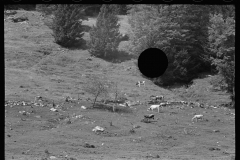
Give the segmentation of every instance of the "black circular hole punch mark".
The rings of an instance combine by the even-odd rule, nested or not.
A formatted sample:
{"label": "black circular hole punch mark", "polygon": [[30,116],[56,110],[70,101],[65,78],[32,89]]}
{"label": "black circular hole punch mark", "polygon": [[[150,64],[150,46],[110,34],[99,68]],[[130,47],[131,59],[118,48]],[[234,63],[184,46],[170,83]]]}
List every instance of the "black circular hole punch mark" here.
{"label": "black circular hole punch mark", "polygon": [[168,59],[166,55],[162,50],[155,48],[149,48],[145,50],[140,54],[140,55],[138,59],[138,67],[140,72],[145,76],[149,78],[155,78],[159,77],[164,74],[168,66]]}

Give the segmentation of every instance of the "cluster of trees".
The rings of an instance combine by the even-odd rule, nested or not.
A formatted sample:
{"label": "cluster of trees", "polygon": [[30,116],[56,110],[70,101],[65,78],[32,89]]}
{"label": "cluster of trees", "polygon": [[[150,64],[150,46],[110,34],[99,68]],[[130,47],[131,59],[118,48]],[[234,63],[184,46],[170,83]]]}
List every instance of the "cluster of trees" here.
{"label": "cluster of trees", "polygon": [[200,72],[218,72],[223,78],[225,83],[227,83],[227,90],[233,94],[233,100],[235,96],[234,92],[235,80],[235,17],[235,7],[230,5],[228,6],[184,5],[128,5],[129,23],[131,26],[129,52],[133,54],[138,54],[149,47],[153,47],[161,49],[167,54],[169,62],[168,68],[164,75],[158,78],[152,79],[156,84],[163,85],[169,85],[175,82],[188,82],[197,77]]}
{"label": "cluster of trees", "polygon": [[51,6],[54,14],[53,28],[53,34],[57,43],[63,46],[69,47],[74,44],[81,45],[81,40],[84,30],[82,26],[82,21],[88,16],[89,10],[99,10],[96,25],[91,28],[90,32],[90,41],[88,42],[89,52],[95,56],[107,58],[118,54],[117,48],[121,40],[121,36],[119,32],[119,25],[117,15],[122,14],[127,14],[130,26],[129,39],[129,44],[126,51],[130,54],[137,55],[146,49],[152,47],[158,48],[162,50],[167,54],[169,63],[168,68],[163,76],[152,79],[157,85],[169,85],[175,82],[188,82],[197,77],[200,72],[217,72],[223,77],[224,81],[227,85],[227,90],[234,95],[235,78],[235,6],[231,5],[220,6],[212,5],[152,5],[140,4],[138,5],[97,5],[93,7],[93,5],[59,5]]}

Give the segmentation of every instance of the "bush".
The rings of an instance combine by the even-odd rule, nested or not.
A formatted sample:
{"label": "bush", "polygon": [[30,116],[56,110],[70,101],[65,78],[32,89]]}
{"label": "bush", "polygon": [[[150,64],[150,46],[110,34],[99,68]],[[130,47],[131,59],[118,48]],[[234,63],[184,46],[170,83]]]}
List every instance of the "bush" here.
{"label": "bush", "polygon": [[82,37],[84,33],[83,32],[84,30],[82,25],[82,21],[85,20],[84,11],[84,5],[72,4],[67,4],[65,5],[58,5],[56,10],[54,13],[53,21],[51,29],[53,30],[53,36],[54,38],[56,43],[64,47],[70,48],[73,47],[78,47],[82,45],[84,41],[83,41]]}
{"label": "bush", "polygon": [[118,52],[117,48],[120,42],[120,36],[121,38],[119,31],[118,17],[116,16],[118,12],[118,11],[115,6],[116,5],[102,5],[101,10],[97,18],[96,25],[95,27],[94,25],[90,31],[90,40],[88,43],[89,50],[90,54],[91,54],[98,57],[102,57],[107,59],[109,58],[110,59],[115,56]]}

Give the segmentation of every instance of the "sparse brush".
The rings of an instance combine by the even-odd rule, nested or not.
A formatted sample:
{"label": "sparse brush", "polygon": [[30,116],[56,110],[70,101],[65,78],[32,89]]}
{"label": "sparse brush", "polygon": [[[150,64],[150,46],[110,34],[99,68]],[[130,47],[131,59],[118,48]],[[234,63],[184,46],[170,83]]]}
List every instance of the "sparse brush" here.
{"label": "sparse brush", "polygon": [[93,107],[94,109],[96,101],[98,97],[106,97],[109,93],[109,84],[107,78],[108,77],[104,77],[92,76],[92,77],[88,79],[88,81],[86,85],[83,85],[83,87],[84,91],[85,91],[90,94],[94,96]]}

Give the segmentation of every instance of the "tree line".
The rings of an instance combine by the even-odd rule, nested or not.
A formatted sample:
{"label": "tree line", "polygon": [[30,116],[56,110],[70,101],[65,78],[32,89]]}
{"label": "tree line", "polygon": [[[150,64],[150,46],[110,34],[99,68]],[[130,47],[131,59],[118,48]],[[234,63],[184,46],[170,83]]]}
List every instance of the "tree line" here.
{"label": "tree line", "polygon": [[114,57],[119,54],[118,45],[122,40],[122,36],[119,31],[119,20],[117,15],[122,14],[128,16],[128,22],[130,25],[130,29],[128,33],[129,40],[125,50],[129,54],[134,55],[138,55],[146,49],[151,47],[158,48],[164,51],[167,55],[169,63],[168,68],[163,76],[151,80],[156,84],[163,86],[172,84],[176,82],[188,83],[193,79],[198,77],[199,73],[205,72],[218,73],[222,78],[221,82],[227,84],[225,88],[228,92],[232,93],[232,99],[235,99],[235,5],[165,5],[159,4],[117,5],[113,4],[109,5],[93,5],[68,4],[64,5],[36,5],[36,9],[46,14],[53,14],[52,30],[56,43],[64,47],[80,46],[84,44],[82,37],[85,30],[81,22],[90,16],[94,16],[93,13],[97,14],[97,20],[95,25],[89,31],[90,39],[87,43],[89,53],[102,58]]}

